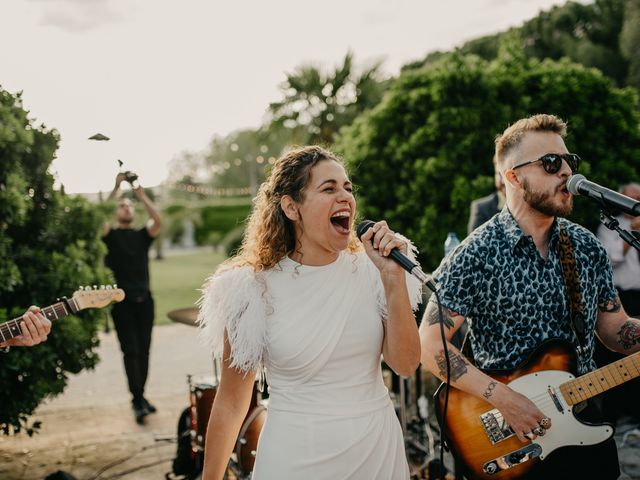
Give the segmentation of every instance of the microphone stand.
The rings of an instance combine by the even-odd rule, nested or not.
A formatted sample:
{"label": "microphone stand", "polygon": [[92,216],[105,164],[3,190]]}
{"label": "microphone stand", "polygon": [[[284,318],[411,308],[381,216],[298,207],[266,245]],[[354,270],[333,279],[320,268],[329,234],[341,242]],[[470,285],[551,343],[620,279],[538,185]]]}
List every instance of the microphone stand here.
{"label": "microphone stand", "polygon": [[602,209],[600,213],[600,219],[603,225],[612,230],[616,231],[623,240],[640,252],[640,240],[631,232],[620,227],[618,219],[610,212],[604,209]]}

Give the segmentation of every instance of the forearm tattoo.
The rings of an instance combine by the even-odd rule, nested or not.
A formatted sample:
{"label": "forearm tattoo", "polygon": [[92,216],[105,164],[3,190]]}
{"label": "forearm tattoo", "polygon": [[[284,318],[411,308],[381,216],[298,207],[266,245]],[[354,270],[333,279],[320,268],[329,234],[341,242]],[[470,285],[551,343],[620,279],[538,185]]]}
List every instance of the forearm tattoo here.
{"label": "forearm tattoo", "polygon": [[[437,303],[430,303],[425,313],[429,325],[434,325],[440,322],[439,309]],[[458,314],[447,308],[442,307],[443,315],[443,320],[444,326],[450,329],[454,327],[454,322],[451,318],[458,315]]]}
{"label": "forearm tattoo", "polygon": [[[462,355],[454,351],[449,351],[450,369],[450,381],[456,381],[467,372],[467,367],[468,363]],[[436,362],[442,379],[446,380],[447,376],[447,368],[444,350],[441,350],[435,357]]]}
{"label": "forearm tattoo", "polygon": [[601,312],[608,313],[615,313],[621,310],[621,305],[620,301],[618,297],[615,298],[615,299],[605,303],[599,304],[598,307]]}
{"label": "forearm tattoo", "polygon": [[497,382],[492,380],[488,384],[483,394],[484,398],[488,399],[492,396],[493,392],[493,391],[497,385]]}
{"label": "forearm tattoo", "polygon": [[618,342],[625,350],[630,348],[634,345],[640,342],[640,321],[636,320],[627,320],[622,326],[618,332]]}

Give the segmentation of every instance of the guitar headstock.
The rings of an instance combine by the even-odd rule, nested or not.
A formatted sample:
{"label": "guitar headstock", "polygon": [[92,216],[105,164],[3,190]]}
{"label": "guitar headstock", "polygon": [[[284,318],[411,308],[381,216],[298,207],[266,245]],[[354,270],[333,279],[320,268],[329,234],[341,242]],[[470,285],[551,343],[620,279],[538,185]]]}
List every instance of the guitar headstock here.
{"label": "guitar headstock", "polygon": [[78,310],[82,310],[88,308],[101,308],[113,303],[121,302],[125,297],[124,290],[107,285],[109,286],[93,287],[82,287],[73,294],[72,298],[78,307]]}

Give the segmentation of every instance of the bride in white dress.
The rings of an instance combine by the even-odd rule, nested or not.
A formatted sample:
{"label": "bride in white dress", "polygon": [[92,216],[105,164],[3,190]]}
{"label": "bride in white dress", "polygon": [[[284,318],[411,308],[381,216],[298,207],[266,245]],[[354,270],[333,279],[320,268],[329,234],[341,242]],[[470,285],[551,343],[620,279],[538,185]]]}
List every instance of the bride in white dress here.
{"label": "bride in white dress", "polygon": [[384,221],[377,223],[363,235],[361,244],[352,232],[356,206],[350,181],[341,162],[331,153],[319,147],[307,147],[287,153],[276,162],[269,178],[261,185],[240,252],[221,266],[204,287],[199,318],[203,332],[215,355],[222,357],[222,373],[207,431],[203,480],[221,480],[250,402],[255,376],[266,371],[270,395],[266,422],[261,433],[252,480],[401,480],[410,478],[400,426],[382,378],[380,356],[397,374],[410,376],[419,365],[420,349],[417,326],[412,312],[420,298],[421,285],[387,256],[394,247],[412,256],[407,241],[390,230]]}

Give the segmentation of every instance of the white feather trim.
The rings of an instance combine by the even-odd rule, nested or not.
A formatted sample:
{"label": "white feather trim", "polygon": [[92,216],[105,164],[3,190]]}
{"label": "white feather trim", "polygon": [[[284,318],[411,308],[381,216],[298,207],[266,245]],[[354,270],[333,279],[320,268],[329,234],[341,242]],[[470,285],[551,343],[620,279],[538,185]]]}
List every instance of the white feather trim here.
{"label": "white feather trim", "polygon": [[[385,321],[388,317],[388,309],[385,291],[380,276],[378,269],[370,262],[371,267],[370,271],[374,277],[375,292],[378,310]],[[406,281],[409,299],[413,311],[415,312],[422,300],[422,283],[415,277],[407,272],[406,275]],[[412,242],[400,234],[396,233],[396,237],[406,242],[408,247],[407,250],[407,257],[415,263],[418,250]]]}
{"label": "white feather trim", "polygon": [[[407,272],[406,277],[407,286],[411,307],[414,312],[418,309],[418,305],[422,302],[422,283],[415,277]],[[416,259],[419,252],[416,246],[408,239],[400,234],[395,235],[407,243],[407,257],[415,263],[418,263]]]}
{"label": "white feather trim", "polygon": [[266,319],[267,307],[265,299],[265,288],[258,280],[255,272],[249,266],[229,270],[219,274],[215,274],[208,278],[202,290],[202,295],[198,302],[200,309],[197,321],[200,327],[200,336],[212,350],[215,357],[222,358],[224,343],[224,332],[226,328],[231,350],[231,367],[246,372],[262,370],[267,353],[266,330]]}

